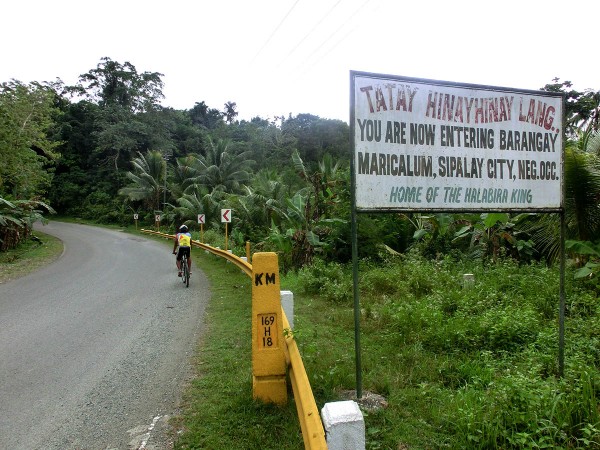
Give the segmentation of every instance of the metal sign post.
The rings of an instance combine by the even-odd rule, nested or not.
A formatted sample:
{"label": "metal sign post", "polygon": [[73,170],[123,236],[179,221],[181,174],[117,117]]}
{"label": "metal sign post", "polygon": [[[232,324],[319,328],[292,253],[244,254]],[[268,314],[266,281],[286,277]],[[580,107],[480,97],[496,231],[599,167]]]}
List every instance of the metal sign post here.
{"label": "metal sign post", "polygon": [[[351,198],[352,196],[351,219],[352,247],[353,288],[354,319],[355,355],[356,399],[362,399],[362,371],[361,356],[360,333],[360,305],[358,279],[358,248],[357,235],[358,231],[357,214],[355,204],[354,189],[352,189]],[[355,187],[355,178],[351,168],[351,185]],[[351,166],[353,166],[353,160],[351,160]]]}
{"label": "metal sign post", "polygon": [[565,217],[565,213],[561,212],[560,216],[561,226],[560,260],[560,270],[559,315],[559,334],[558,365],[559,375],[562,379],[564,375],[564,358],[565,336],[565,301],[566,303],[565,294],[565,261],[566,257],[565,252],[566,226]]}

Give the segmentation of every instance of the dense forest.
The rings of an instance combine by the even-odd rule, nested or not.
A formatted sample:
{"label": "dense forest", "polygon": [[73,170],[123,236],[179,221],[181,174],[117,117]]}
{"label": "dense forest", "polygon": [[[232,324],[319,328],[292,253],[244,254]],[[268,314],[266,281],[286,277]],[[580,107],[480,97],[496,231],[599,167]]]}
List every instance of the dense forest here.
{"label": "dense forest", "polygon": [[[77,84],[69,87],[59,80],[51,83],[7,81],[0,85],[0,241],[2,250],[16,246],[29,232],[31,223],[49,212],[103,223],[130,224],[137,213],[143,226],[153,225],[157,212],[169,230],[181,222],[196,223],[197,214],[205,213],[207,230],[220,228],[220,208],[233,209],[232,239],[237,245],[249,240],[263,248],[280,252],[285,267],[301,267],[316,258],[344,262],[350,258],[350,217],[349,126],[346,122],[305,114],[238,120],[237,104],[230,100],[220,110],[197,100],[190,110],[177,110],[161,106],[163,83],[160,72],[138,72],[133,64],[102,58],[97,67],[80,76]],[[405,252],[411,246],[426,255],[457,252],[474,257],[497,257],[505,255],[524,261],[539,259],[554,260],[558,251],[557,239],[559,223],[555,215],[515,214],[392,214],[359,216],[360,257],[376,258],[383,253]],[[565,156],[567,223],[571,250],[594,257],[600,250],[595,243],[600,233],[600,178],[599,151],[600,92],[573,90],[571,82],[555,79],[541,89],[565,93],[567,100],[567,148]]]}

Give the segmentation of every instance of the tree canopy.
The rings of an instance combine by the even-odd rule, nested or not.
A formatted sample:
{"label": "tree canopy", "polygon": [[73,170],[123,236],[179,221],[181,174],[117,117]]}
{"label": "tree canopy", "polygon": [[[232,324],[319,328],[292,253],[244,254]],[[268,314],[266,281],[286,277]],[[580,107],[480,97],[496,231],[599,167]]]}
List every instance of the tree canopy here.
{"label": "tree canopy", "polygon": [[43,195],[49,187],[51,179],[51,166],[58,156],[56,150],[60,143],[53,139],[52,130],[58,117],[58,111],[54,104],[55,94],[49,87],[37,83],[25,84],[15,80],[0,84],[0,162],[0,196],[9,196],[16,199],[27,199]]}
{"label": "tree canopy", "polygon": [[[220,111],[199,98],[187,111],[161,107],[163,76],[160,72],[140,71],[130,62],[121,63],[104,56],[96,67],[81,75],[75,85],[5,82],[0,86],[0,197],[6,200],[29,199],[48,200],[60,213],[106,222],[128,223],[133,210],[151,219],[155,210],[161,209],[168,221],[194,220],[196,213],[207,213],[208,226],[218,226],[218,209],[230,207],[240,219],[235,229],[240,239],[251,239],[275,250],[289,249],[290,260],[286,264],[305,264],[318,255],[347,261],[350,226],[349,124],[308,113],[240,121],[237,103],[228,100]],[[496,254],[503,245],[514,253],[532,249],[550,255],[554,250],[545,244],[555,232],[555,224],[529,217],[521,222],[512,216],[434,215],[360,215],[361,251],[369,256],[380,251],[405,251],[410,245],[435,254],[465,245],[470,237],[473,251]],[[600,121],[600,92],[574,90],[571,82],[554,79],[542,89],[566,94],[569,153],[567,158],[570,230],[580,239],[598,239],[598,152],[594,150]]]}

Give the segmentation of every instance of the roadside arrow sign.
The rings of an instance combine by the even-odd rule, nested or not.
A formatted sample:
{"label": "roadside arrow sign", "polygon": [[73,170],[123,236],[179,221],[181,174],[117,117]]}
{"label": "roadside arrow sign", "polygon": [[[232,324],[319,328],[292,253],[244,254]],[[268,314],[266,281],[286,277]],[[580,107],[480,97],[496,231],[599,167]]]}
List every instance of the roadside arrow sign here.
{"label": "roadside arrow sign", "polygon": [[205,215],[203,214],[198,214],[198,224],[204,224],[205,222]]}
{"label": "roadside arrow sign", "polygon": [[231,209],[222,209],[221,212],[221,222],[230,223],[231,221]]}
{"label": "roadside arrow sign", "polygon": [[161,216],[159,215],[155,215],[155,220],[156,222],[160,222],[161,220]]}
{"label": "roadside arrow sign", "polygon": [[134,214],[133,216],[134,220],[138,220],[138,214]]}

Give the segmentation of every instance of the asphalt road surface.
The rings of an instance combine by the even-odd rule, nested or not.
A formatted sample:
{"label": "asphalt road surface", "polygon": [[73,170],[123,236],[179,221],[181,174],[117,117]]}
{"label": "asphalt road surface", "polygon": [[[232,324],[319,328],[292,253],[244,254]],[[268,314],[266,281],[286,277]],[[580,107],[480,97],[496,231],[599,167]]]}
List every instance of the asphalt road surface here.
{"label": "asphalt road surface", "polygon": [[46,233],[59,237],[65,245],[65,251],[57,261],[32,274],[0,285],[0,449],[19,450],[50,449],[164,449],[170,447],[167,423],[176,410],[184,384],[191,377],[191,364],[202,329],[204,310],[208,297],[208,282],[197,267],[193,267],[190,287],[186,288],[177,276],[171,246],[116,231],[82,225],[53,222],[40,229]]}

